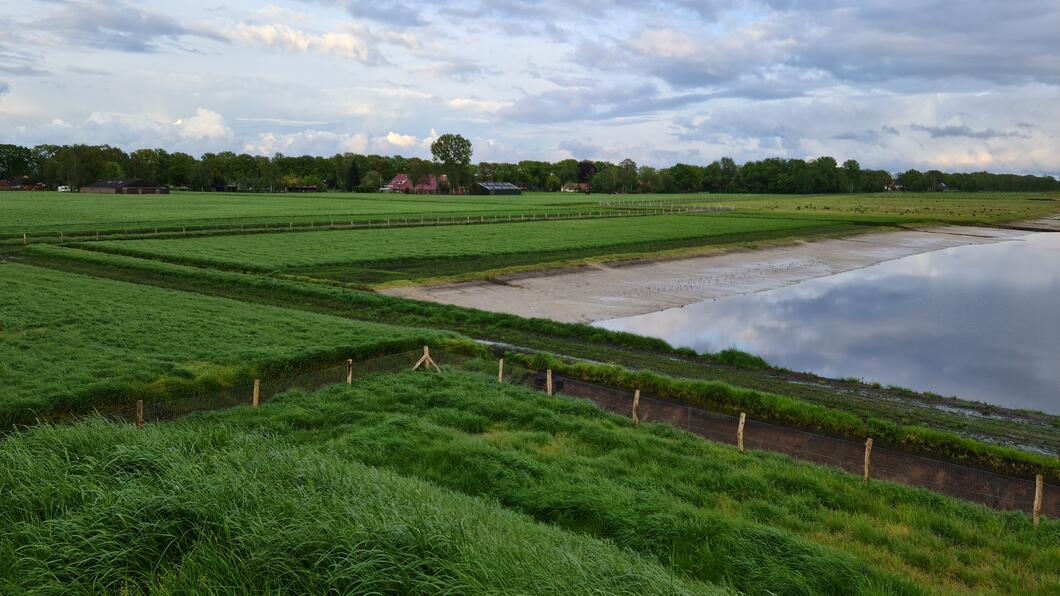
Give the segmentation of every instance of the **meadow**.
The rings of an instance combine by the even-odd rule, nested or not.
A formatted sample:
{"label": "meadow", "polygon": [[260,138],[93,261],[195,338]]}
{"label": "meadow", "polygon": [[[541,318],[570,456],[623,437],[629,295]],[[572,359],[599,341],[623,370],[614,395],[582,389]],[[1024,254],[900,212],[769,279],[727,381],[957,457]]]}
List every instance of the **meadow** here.
{"label": "meadow", "polygon": [[238,301],[42,269],[11,263],[0,266],[0,426],[7,428],[14,422],[27,422],[56,410],[83,410],[96,404],[146,397],[164,397],[221,388],[247,382],[257,376],[324,362],[331,364],[381,351],[411,349],[446,333],[386,325]]}
{"label": "meadow", "polygon": [[1036,531],[1025,515],[996,512],[922,491],[875,481],[866,488],[857,477],[759,452],[740,452],[662,425],[646,424],[635,430],[627,419],[604,413],[590,404],[500,384],[487,376],[450,370],[442,375],[410,372],[372,376],[312,394],[292,392],[260,407],[200,414],[176,423],[149,426],[144,432],[94,421],[68,428],[38,427],[0,443],[0,519],[9,530],[0,540],[0,578],[15,586],[139,592],[209,586],[251,590],[515,591],[710,592],[720,589],[781,594],[1055,593],[1060,586],[1060,525],[1049,519]]}
{"label": "meadow", "polygon": [[165,240],[102,241],[82,244],[84,248],[181,263],[265,272],[275,271],[350,281],[377,281],[392,278],[431,276],[462,272],[476,272],[521,264],[529,264],[605,254],[647,252],[791,236],[847,232],[856,227],[848,222],[813,219],[732,216],[726,213],[710,213],[585,220],[539,221],[474,225],[346,230],[222,236]]}
{"label": "meadow", "polygon": [[337,223],[368,220],[555,214],[566,214],[590,211],[610,211],[680,205],[701,206],[724,205],[747,211],[805,216],[852,217],[868,223],[922,222],[987,223],[1037,218],[1060,210],[1060,198],[1054,193],[911,193],[842,195],[664,194],[619,195],[564,193],[525,193],[520,196],[470,196],[345,193],[294,193],[260,194],[175,191],[168,195],[113,195],[43,192],[0,192],[0,211],[6,216],[0,223],[0,237],[21,240],[22,234],[49,239],[59,233],[151,233],[155,230],[230,229],[261,224],[276,226]]}
{"label": "meadow", "polygon": [[[911,451],[1015,475],[1044,473],[1052,479],[1060,479],[1060,465],[1055,458],[1010,448],[1017,444],[1029,450],[1055,454],[1060,447],[1056,430],[1060,419],[1043,414],[999,412],[997,408],[971,402],[941,401],[919,393],[898,390],[882,391],[861,384],[828,380],[774,369],[749,355],[730,352],[700,355],[673,348],[659,340],[587,326],[482,311],[455,306],[414,301],[354,289],[246,273],[206,269],[69,248],[32,246],[25,258],[37,265],[260,304],[266,304],[365,321],[388,321],[398,325],[452,330],[470,337],[623,365],[619,367],[577,365],[555,359],[535,358],[526,362],[539,371],[548,366],[575,376],[619,387],[642,387],[668,399],[726,413],[749,412],[753,418],[859,439],[870,434]],[[951,405],[980,413],[971,416],[949,409]]]}

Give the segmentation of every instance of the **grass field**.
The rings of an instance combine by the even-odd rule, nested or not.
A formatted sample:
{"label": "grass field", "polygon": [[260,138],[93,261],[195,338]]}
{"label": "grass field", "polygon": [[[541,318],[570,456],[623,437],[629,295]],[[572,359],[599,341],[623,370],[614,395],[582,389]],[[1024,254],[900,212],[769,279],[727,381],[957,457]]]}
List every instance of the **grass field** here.
{"label": "grass field", "polygon": [[847,221],[818,218],[735,216],[724,213],[711,213],[586,220],[568,220],[415,228],[370,229],[224,236],[166,240],[103,241],[83,244],[85,248],[183,263],[258,271],[275,271],[351,281],[377,281],[406,277],[432,276],[612,253],[649,251],[783,237],[849,231],[857,227]]}
{"label": "grass field", "polygon": [[[955,461],[1018,476],[1042,472],[1052,479],[1060,479],[1060,466],[1055,459],[988,444],[983,440],[1055,454],[1060,448],[1060,417],[1022,413],[1010,417],[989,406],[945,401],[942,408],[932,407],[933,399],[917,393],[895,391],[873,394],[870,386],[830,381],[782,371],[733,366],[734,361],[714,355],[697,356],[685,350],[675,350],[658,340],[581,325],[531,319],[453,306],[407,300],[364,291],[235,272],[211,270],[68,248],[36,246],[27,251],[30,261],[43,266],[217,296],[368,321],[389,321],[402,325],[453,330],[467,336],[619,364],[642,372],[634,374],[607,368],[569,371],[576,375],[589,374],[608,385],[649,387],[674,400],[728,413],[748,411],[757,419],[814,429],[858,439],[870,434],[931,457],[951,457]],[[691,384],[652,377],[651,371],[679,379],[708,380],[722,383]],[[982,414],[971,416],[953,411],[950,406],[969,408]],[[552,361],[553,368],[566,368],[570,365]]]}
{"label": "grass field", "polygon": [[514,197],[342,193],[262,194],[175,192],[168,195],[128,196],[46,192],[0,192],[0,211],[6,216],[0,223],[0,238],[84,232],[114,232],[188,228],[221,228],[260,224],[276,225],[358,221],[370,219],[559,213],[599,210],[618,210],[632,206],[731,204],[741,210],[788,214],[875,219],[891,222],[953,221],[963,223],[1009,221],[1033,218],[1060,211],[1060,197],[1055,194],[1021,193],[918,193],[855,195],[785,196],[767,195],[617,195],[558,193],[528,193]]}
{"label": "grass field", "polygon": [[145,396],[167,396],[243,383],[257,374],[313,362],[337,363],[353,355],[422,345],[424,339],[440,337],[437,332],[370,323],[317,314],[59,272],[16,264],[0,264],[0,426],[9,427],[12,422],[27,422],[54,409],[82,409],[96,403]]}
{"label": "grass field", "polygon": [[0,536],[0,575],[12,586],[136,591],[222,585],[237,590],[363,591],[379,590],[709,592],[721,587],[747,593],[1055,593],[1060,587],[1060,525],[1049,519],[1036,532],[1025,515],[1000,513],[913,489],[876,482],[866,489],[856,477],[762,453],[741,453],[653,423],[634,431],[628,420],[605,414],[589,404],[499,385],[484,376],[450,371],[443,375],[406,373],[373,376],[311,395],[291,393],[255,410],[245,408],[196,416],[176,424],[151,426],[143,433],[95,422],[68,429],[35,428],[0,445],[0,517],[9,531]]}

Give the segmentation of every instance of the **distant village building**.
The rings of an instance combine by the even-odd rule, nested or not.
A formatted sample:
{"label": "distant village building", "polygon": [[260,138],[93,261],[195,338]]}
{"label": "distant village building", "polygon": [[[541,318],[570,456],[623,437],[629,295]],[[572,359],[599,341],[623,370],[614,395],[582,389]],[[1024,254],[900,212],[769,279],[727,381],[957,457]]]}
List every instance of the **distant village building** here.
{"label": "distant village building", "polygon": [[415,194],[432,194],[437,193],[442,186],[447,185],[448,181],[446,175],[438,176],[430,175],[423,181],[418,184],[414,185],[408,174],[399,173],[389,182],[383,188],[391,192],[399,192]]}
{"label": "distant village building", "polygon": [[900,192],[904,191],[904,187],[902,185],[892,181],[886,185],[885,184],[884,190],[888,192]]}
{"label": "distant village building", "polygon": [[563,192],[572,192],[570,193],[579,192],[587,193],[590,191],[590,187],[589,183],[580,182],[576,183],[567,183],[562,185],[561,190]]}
{"label": "distant village building", "polygon": [[41,191],[46,189],[45,184],[33,182],[29,177],[23,176],[13,178],[4,180],[0,180],[0,191]]}
{"label": "distant village building", "polygon": [[168,186],[158,185],[139,179],[124,179],[122,180],[104,180],[98,181],[80,188],[80,192],[85,193],[114,194],[169,194],[169,190]]}
{"label": "distant village building", "polygon": [[519,195],[523,192],[521,188],[509,182],[495,182],[489,181],[487,182],[477,182],[472,185],[470,189],[470,194],[475,195]]}

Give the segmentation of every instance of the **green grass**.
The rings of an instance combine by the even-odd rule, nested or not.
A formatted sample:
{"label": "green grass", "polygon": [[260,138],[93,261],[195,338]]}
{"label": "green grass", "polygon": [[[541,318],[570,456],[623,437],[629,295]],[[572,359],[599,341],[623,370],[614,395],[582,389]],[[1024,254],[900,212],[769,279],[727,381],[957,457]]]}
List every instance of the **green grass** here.
{"label": "green grass", "polygon": [[291,446],[280,439],[218,425],[200,429],[154,426],[141,433],[96,421],[65,428],[40,427],[0,444],[0,593],[243,594],[383,594],[496,593],[617,594],[711,594],[724,592],[709,583],[675,577],[663,565],[606,541],[542,524],[491,501],[463,495],[423,481],[368,467],[345,456]]}
{"label": "green grass", "polygon": [[512,197],[342,193],[266,194],[175,192],[168,195],[113,195],[43,192],[5,192],[0,195],[0,211],[6,215],[0,226],[0,236],[38,235],[95,231],[114,232],[160,229],[237,227],[241,225],[302,223],[394,218],[445,217],[531,213],[558,213],[562,211],[598,209],[598,197],[563,193],[541,193]]}
{"label": "green grass", "polygon": [[323,362],[338,363],[348,357],[416,347],[429,338],[441,338],[445,333],[370,323],[336,317],[54,271],[17,264],[0,264],[0,421],[1,426],[31,421],[54,410],[80,410],[95,404],[138,397],[165,397],[235,385],[265,374],[278,374],[285,369]]}
{"label": "green grass", "polygon": [[588,403],[537,393],[450,368],[444,375],[410,372],[372,376],[312,394],[291,392],[261,406],[201,414],[179,422],[150,425],[142,432],[96,420],[65,427],[41,426],[17,433],[0,444],[0,592],[249,593],[364,593],[715,593],[721,589],[778,594],[1055,593],[1060,587],[1060,524],[1047,518],[1036,531],[1026,515],[996,512],[922,491],[878,482],[864,488],[857,477],[759,452],[740,453],[664,425],[646,424],[635,430],[626,419],[604,413]]}
{"label": "green grass", "polygon": [[845,221],[800,218],[740,217],[719,213],[638,217],[597,220],[572,220],[415,228],[371,229],[228,236],[165,240],[110,241],[87,243],[83,247],[175,262],[259,271],[275,271],[342,279],[364,280],[371,277],[371,270],[390,270],[397,274],[438,275],[440,271],[476,271],[512,263],[520,264],[607,253],[649,251],[815,233],[848,231],[855,226]]}
{"label": "green grass", "polygon": [[[750,412],[752,418],[816,429],[860,440],[869,434],[930,457],[948,457],[956,461],[1004,473],[1023,475],[1044,472],[1053,480],[1060,479],[1060,463],[1055,459],[983,442],[981,436],[1003,445],[1020,443],[1048,451],[1057,449],[1056,417],[1021,415],[1014,419],[971,417],[922,405],[932,401],[924,395],[890,392],[886,397],[853,399],[850,394],[865,392],[866,386],[826,386],[806,376],[761,368],[761,361],[726,354],[697,356],[688,350],[675,350],[660,340],[582,325],[562,323],[391,297],[369,292],[242,273],[204,269],[67,248],[36,246],[26,252],[33,263],[241,300],[300,309],[367,321],[389,321],[403,325],[449,329],[473,337],[510,343],[603,362],[614,362],[643,372],[595,366],[570,372],[625,387],[652,387],[657,395],[728,413]],[[551,362],[558,371],[564,364]]]}

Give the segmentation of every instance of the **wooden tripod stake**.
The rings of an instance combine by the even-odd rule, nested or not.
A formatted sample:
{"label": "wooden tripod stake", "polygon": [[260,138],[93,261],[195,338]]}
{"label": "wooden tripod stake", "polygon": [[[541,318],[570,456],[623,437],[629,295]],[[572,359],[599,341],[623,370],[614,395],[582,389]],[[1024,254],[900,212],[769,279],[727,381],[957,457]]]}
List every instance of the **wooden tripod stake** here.
{"label": "wooden tripod stake", "polygon": [[417,370],[423,364],[428,371],[432,366],[439,374],[441,370],[431,357],[429,351],[429,347],[425,345],[423,348],[423,356],[417,361],[412,370]]}
{"label": "wooden tripod stake", "polygon": [[504,359],[500,357],[498,367],[498,382],[499,384],[503,383],[503,377]]}
{"label": "wooden tripod stake", "polygon": [[144,405],[142,400],[138,400],[136,403],[136,411],[135,422],[137,430],[142,430],[144,422],[143,414],[144,410]]}
{"label": "wooden tripod stake", "polygon": [[741,453],[744,449],[744,431],[746,419],[746,413],[741,412],[739,420],[738,429],[738,448]]}
{"label": "wooden tripod stake", "polygon": [[551,369],[547,369],[546,376],[546,388],[547,394],[550,398],[553,394],[553,386],[552,373]]}
{"label": "wooden tripod stake", "polygon": [[640,389],[635,390],[632,411],[632,415],[633,425],[635,428],[639,427],[640,420],[638,411],[640,398]]}
{"label": "wooden tripod stake", "polygon": [[347,385],[352,385],[353,367],[353,359],[347,359],[347,372],[346,381]]}
{"label": "wooden tripod stake", "polygon": [[259,406],[260,390],[260,379],[255,379],[253,387],[252,403],[252,407],[256,408]]}

